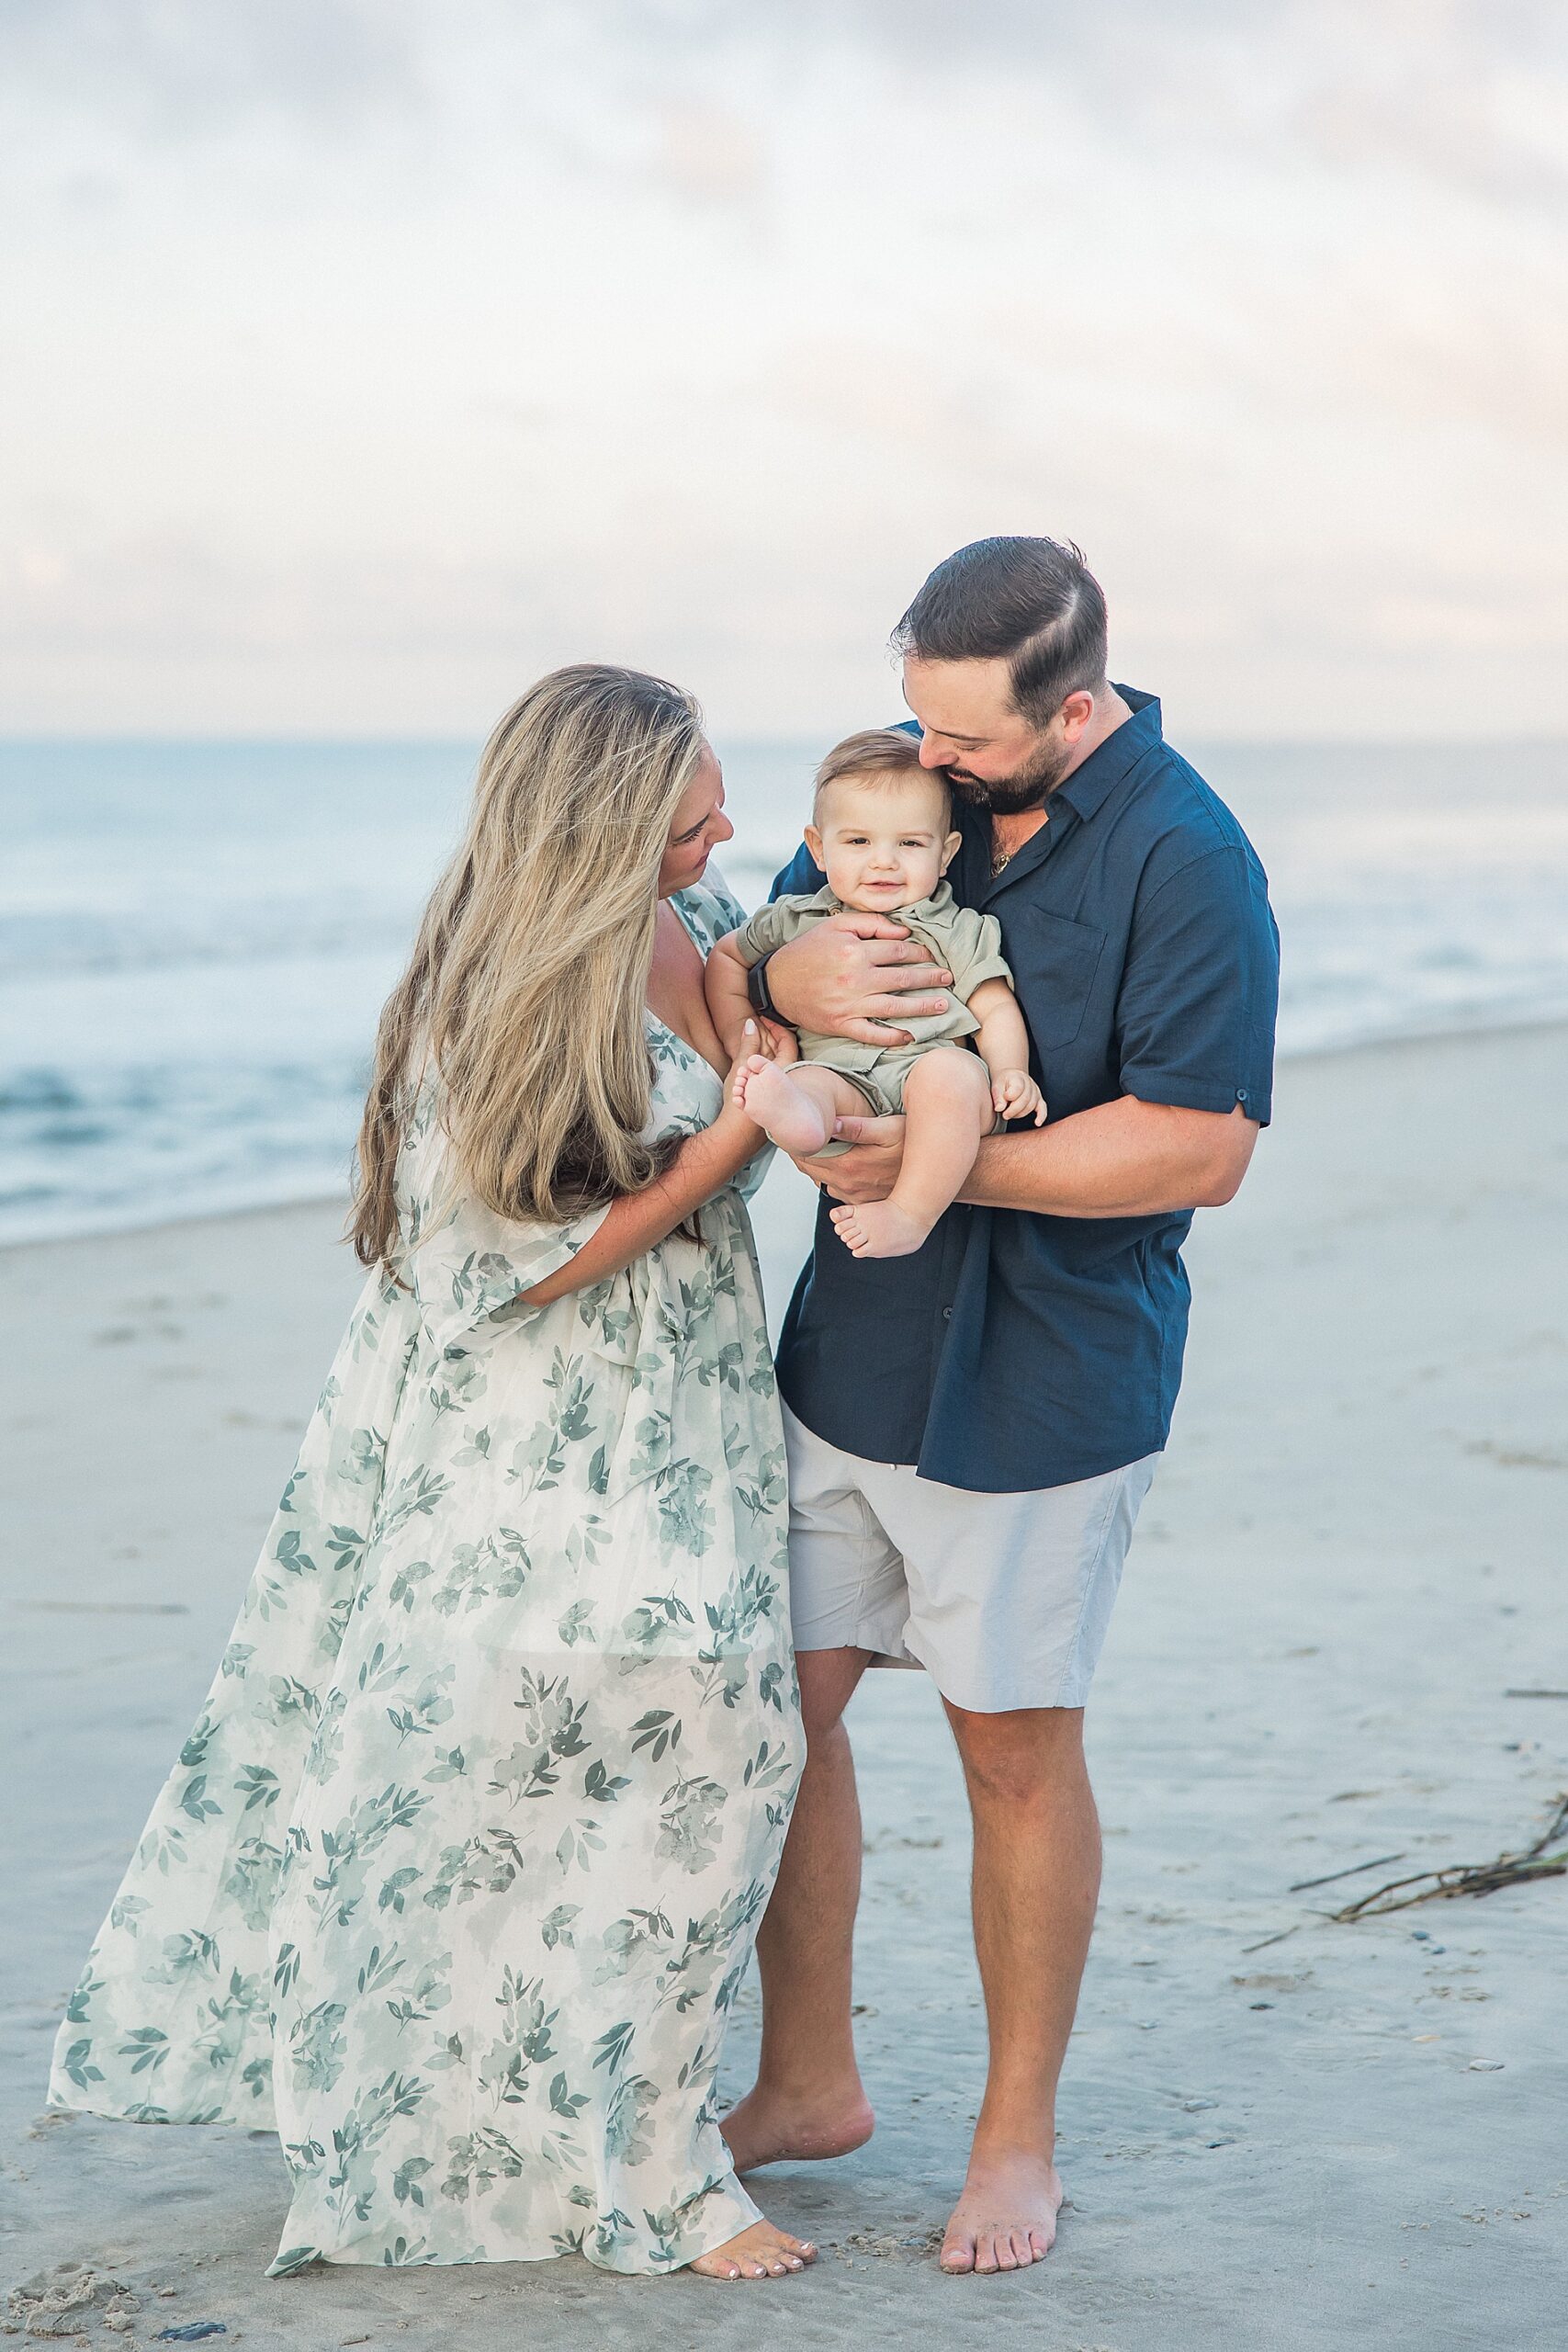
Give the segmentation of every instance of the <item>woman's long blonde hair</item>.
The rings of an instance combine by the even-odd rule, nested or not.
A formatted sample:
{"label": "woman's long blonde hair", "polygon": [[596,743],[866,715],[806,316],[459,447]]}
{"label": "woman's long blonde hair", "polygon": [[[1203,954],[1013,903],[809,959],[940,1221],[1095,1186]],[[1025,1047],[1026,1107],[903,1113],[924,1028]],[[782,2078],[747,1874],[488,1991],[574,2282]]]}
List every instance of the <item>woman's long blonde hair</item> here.
{"label": "woman's long blonde hair", "polygon": [[629,669],[587,663],[557,670],[536,684],[499,722],[482,755],[466,838],[430,898],[407,970],[384,1008],[357,1150],[357,1183],[349,1231],[362,1263],[389,1262],[398,1223],[393,1184],[398,1153],[425,1071],[439,1078],[442,1114],[464,1186],[499,1215],[562,1224],[589,1206],[645,1187],[668,1162],[674,1146],[640,1140],[651,1109],[652,1066],[643,1019],[658,916],[657,880],[672,818],[705,749],[701,712],[693,699],[664,681]]}

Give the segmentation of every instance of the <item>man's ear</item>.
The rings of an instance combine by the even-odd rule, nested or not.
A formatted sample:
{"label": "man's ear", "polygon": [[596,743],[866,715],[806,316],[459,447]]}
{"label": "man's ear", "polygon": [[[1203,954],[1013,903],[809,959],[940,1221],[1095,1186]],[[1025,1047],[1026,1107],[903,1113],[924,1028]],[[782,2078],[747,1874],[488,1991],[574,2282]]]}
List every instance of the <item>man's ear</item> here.
{"label": "man's ear", "polygon": [[822,837],[818,828],[813,824],[807,824],[804,831],[805,842],[816,865],[822,870],[826,871]]}
{"label": "man's ear", "polygon": [[1088,690],[1079,690],[1068,695],[1061,706],[1060,713],[1065,739],[1069,747],[1077,742],[1089,723],[1095,710],[1095,698]]}
{"label": "man's ear", "polygon": [[962,844],[963,834],[954,829],[947,835],[941,859],[940,873],[944,876]]}

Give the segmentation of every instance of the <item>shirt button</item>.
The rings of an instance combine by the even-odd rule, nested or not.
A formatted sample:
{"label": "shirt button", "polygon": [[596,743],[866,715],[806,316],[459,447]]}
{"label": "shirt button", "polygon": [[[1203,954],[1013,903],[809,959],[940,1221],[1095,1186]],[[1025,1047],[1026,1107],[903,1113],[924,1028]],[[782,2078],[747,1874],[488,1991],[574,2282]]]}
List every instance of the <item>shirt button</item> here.
{"label": "shirt button", "polygon": [[1247,1099],[1247,1091],[1244,1089],[1237,1089],[1236,1093],[1236,1102],[1244,1103]]}
{"label": "shirt button", "polygon": [[942,1320],[951,1320],[953,1311],[952,1306],[947,1306],[942,1308]]}

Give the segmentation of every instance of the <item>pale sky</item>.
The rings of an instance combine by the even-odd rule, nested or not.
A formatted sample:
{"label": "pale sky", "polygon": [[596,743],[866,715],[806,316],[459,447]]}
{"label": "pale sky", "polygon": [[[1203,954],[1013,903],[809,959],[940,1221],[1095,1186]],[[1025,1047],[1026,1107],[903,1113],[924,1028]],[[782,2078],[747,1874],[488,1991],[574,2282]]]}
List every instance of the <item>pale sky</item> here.
{"label": "pale sky", "polygon": [[1532,0],[0,0],[0,732],[477,736],[532,676],[562,659],[618,658],[663,670],[703,696],[716,733],[807,736],[882,717],[897,697],[885,637],[933,561],[982,533],[1043,530],[1081,543],[1111,599],[1114,674],[1163,694],[1176,728],[1200,736],[1474,737],[1568,730],[1568,11]]}

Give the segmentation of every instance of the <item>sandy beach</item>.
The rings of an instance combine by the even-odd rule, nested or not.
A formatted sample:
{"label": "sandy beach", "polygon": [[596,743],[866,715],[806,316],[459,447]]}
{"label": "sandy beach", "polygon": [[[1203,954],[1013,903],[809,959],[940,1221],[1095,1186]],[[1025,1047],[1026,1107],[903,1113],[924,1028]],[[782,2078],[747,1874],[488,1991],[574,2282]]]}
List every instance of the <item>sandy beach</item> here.
{"label": "sandy beach", "polygon": [[[968,1826],[934,1692],[916,1675],[873,1676],[852,1712],[867,1808],[868,1877],[858,1962],[865,2070],[882,2129],[853,2158],[759,2177],[770,2211],[824,2246],[813,2275],[764,2288],[616,2279],[572,2259],[542,2267],[263,2276],[288,2199],[275,2140],[239,2132],[143,2128],[41,2115],[50,2042],[93,1933],[209,1679],[358,1279],[329,1205],[218,1219],[0,1255],[8,1333],[4,1375],[6,1770],[1,2284],[77,2261],[131,2290],[130,2338],[209,2319],[255,2346],[699,2346],[753,2343],[763,2328],[795,2345],[981,2345],[1000,2331],[1064,2352],[1301,2352],[1325,2346],[1545,2347],[1559,2343],[1568,2230],[1568,2079],[1561,2018],[1568,1879],[1340,1926],[1325,1915],[1378,1881],[1525,1845],[1568,1785],[1568,1668],[1562,1576],[1568,1461],[1568,1031],[1544,1028],[1415,1042],[1285,1064],[1275,1120],[1235,1205],[1201,1217],[1189,1255],[1196,1298],[1185,1388],[1171,1447],[1145,1510],[1089,1718],[1108,1848],[1103,1906],[1064,2090],[1062,2165],[1070,2199],[1057,2251],[1038,2273],[949,2281],[933,2266],[981,2085],[983,2030],[965,1914]],[[760,1231],[775,1309],[803,1253],[809,1199],[789,1170],[769,1180]],[[744,2088],[756,2015],[749,1988],[726,2077]],[[83,2314],[83,2340],[109,2343],[99,2303]],[[1292,1888],[1376,1860],[1380,1868],[1322,1888]]]}

